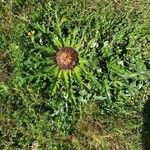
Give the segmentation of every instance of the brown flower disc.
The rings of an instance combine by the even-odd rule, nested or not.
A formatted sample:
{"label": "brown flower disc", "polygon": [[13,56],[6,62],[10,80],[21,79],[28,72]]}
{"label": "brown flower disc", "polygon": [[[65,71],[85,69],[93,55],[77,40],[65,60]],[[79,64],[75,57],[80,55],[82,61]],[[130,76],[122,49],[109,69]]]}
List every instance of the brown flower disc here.
{"label": "brown flower disc", "polygon": [[78,55],[77,51],[70,47],[62,47],[56,54],[56,62],[59,67],[64,70],[68,70],[73,69],[76,65],[77,67],[78,61],[79,63]]}

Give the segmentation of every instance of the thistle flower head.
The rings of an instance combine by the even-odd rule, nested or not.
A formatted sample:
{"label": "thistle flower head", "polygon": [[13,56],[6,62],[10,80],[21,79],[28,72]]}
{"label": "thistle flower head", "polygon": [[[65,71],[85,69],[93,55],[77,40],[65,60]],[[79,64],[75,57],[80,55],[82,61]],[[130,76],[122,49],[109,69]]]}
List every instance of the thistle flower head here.
{"label": "thistle flower head", "polygon": [[56,54],[56,62],[59,67],[64,70],[68,70],[73,69],[76,65],[77,67],[77,65],[79,61],[78,57],[78,53],[73,48],[69,47],[64,47],[60,49]]}

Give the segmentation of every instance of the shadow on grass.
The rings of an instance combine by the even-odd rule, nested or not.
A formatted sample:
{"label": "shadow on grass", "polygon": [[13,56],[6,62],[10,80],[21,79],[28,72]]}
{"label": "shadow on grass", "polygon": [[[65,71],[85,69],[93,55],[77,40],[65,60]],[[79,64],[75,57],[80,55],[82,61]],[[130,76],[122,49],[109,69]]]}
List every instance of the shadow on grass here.
{"label": "shadow on grass", "polygon": [[148,99],[144,106],[143,113],[143,125],[142,138],[143,146],[143,150],[150,150],[150,98],[148,98]]}

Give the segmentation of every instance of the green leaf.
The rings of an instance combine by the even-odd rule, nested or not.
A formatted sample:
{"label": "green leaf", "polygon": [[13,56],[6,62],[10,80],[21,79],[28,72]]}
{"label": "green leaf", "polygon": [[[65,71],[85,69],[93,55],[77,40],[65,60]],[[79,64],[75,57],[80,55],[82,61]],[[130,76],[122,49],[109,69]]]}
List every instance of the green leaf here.
{"label": "green leaf", "polygon": [[104,58],[110,57],[113,53],[112,51],[112,47],[110,43],[107,41],[106,42],[105,40],[104,45],[101,49],[103,59]]}
{"label": "green leaf", "polygon": [[69,36],[65,38],[63,38],[63,42],[65,47],[71,46],[71,41],[72,41],[70,33]]}
{"label": "green leaf", "polygon": [[68,98],[71,98],[73,101],[76,106],[76,102],[75,97],[73,93],[72,86],[72,72],[73,71],[69,70],[69,85],[68,94]]}
{"label": "green leaf", "polygon": [[53,32],[50,33],[52,37],[52,40],[55,46],[57,46],[57,48],[59,48],[63,47],[64,44],[62,38],[60,36]]}
{"label": "green leaf", "polygon": [[108,84],[109,82],[106,78],[104,81],[105,91],[107,95],[108,100],[111,100],[110,88]]}
{"label": "green leaf", "polygon": [[81,75],[81,68],[77,67],[76,66],[73,70],[74,77],[80,85],[82,88],[83,86],[84,85],[85,85],[83,82]]}
{"label": "green leaf", "polygon": [[133,73],[125,69],[119,65],[113,63],[109,63],[107,66],[109,70],[110,71],[125,79],[130,78],[136,77],[137,75],[137,73]]}
{"label": "green leaf", "polygon": [[81,38],[80,40],[72,42],[71,46],[74,47],[79,53],[80,48],[81,49],[83,41]]}
{"label": "green leaf", "polygon": [[49,66],[45,68],[44,68],[43,72],[50,73],[52,72],[53,73],[55,69],[55,68],[58,66],[54,64],[50,66]]}
{"label": "green leaf", "polygon": [[[75,47],[76,48],[75,46],[77,45],[77,41],[76,37],[78,33],[79,29],[77,28],[76,28],[72,31],[71,32],[71,38],[70,36],[71,40],[71,47]],[[80,43],[80,45],[81,45],[81,44]]]}
{"label": "green leaf", "polygon": [[101,87],[101,86],[97,80],[93,75],[93,74],[88,71],[87,70],[83,65],[80,65],[80,67],[82,70],[87,76],[90,80],[94,82],[97,88],[100,89]]}
{"label": "green leaf", "polygon": [[76,39],[76,37],[78,33],[79,29],[77,28],[75,28],[72,32],[72,41],[75,41]]}
{"label": "green leaf", "polygon": [[0,96],[1,94],[4,95],[8,95],[9,93],[9,91],[8,86],[2,83],[0,83],[1,84],[0,87]]}
{"label": "green leaf", "polygon": [[35,47],[36,48],[49,53],[52,54],[56,53],[55,52],[55,51],[52,47],[48,47],[41,45],[36,44]]}
{"label": "green leaf", "polygon": [[59,70],[55,71],[55,73],[54,73],[56,77],[53,79],[54,81],[51,87],[52,87],[52,93],[51,91],[52,96],[57,93],[57,87],[58,79],[60,79],[62,72],[62,70],[57,69]]}
{"label": "green leaf", "polygon": [[53,76],[58,78],[59,77],[60,78],[59,74],[60,76],[61,74],[60,75],[61,71],[59,67],[57,65],[52,71],[54,72],[52,72]]}
{"label": "green leaf", "polygon": [[88,64],[88,60],[86,58],[80,57],[79,60],[79,64]]}
{"label": "green leaf", "polygon": [[41,24],[38,23],[34,24],[34,27],[38,30],[42,31],[44,33],[48,32],[47,31],[47,30],[44,24],[40,25]]}
{"label": "green leaf", "polygon": [[57,90],[57,82],[56,80],[55,84],[52,84],[52,88],[51,93],[52,96],[56,94]]}
{"label": "green leaf", "polygon": [[68,71],[64,70],[63,70],[62,75],[63,73],[63,77],[68,91],[69,84],[69,82]]}

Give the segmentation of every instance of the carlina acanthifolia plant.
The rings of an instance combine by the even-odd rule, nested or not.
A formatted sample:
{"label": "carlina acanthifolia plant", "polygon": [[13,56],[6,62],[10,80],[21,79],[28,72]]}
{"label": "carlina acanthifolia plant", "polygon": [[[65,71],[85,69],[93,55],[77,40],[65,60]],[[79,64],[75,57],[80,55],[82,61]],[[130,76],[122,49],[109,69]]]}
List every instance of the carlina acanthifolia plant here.
{"label": "carlina acanthifolia plant", "polygon": [[[88,67],[88,61],[85,55],[83,54],[85,50],[83,46],[82,45],[83,40],[83,36],[81,33],[79,29],[75,27],[67,36],[63,35],[62,31],[58,30],[58,32],[56,31],[50,31],[48,35],[50,40],[46,44],[42,41],[46,40],[41,38],[39,40],[35,39],[35,41],[34,40],[32,36],[32,40],[36,51],[36,54],[38,49],[38,53],[33,56],[38,58],[38,65],[44,64],[46,64],[41,67],[42,68],[40,73],[40,71],[35,69],[34,71],[37,72],[35,76],[37,79],[38,75],[37,74],[41,76],[47,76],[51,82],[49,91],[51,95],[56,95],[57,91],[61,91],[61,88],[65,87],[66,91],[68,97],[73,98],[74,98],[73,89],[74,83],[78,86],[83,87],[87,85],[84,82],[85,78],[86,79],[92,82],[90,83],[98,88],[100,87],[100,85],[96,78],[92,73]],[[42,52],[46,52],[46,56],[42,57]],[[37,28],[42,28],[39,24]],[[31,78],[35,77],[32,74]],[[79,37],[77,34],[81,34]],[[39,41],[41,42],[35,42],[36,41],[40,40]],[[42,29],[42,33],[44,29]],[[39,60],[40,57],[40,62]]]}

